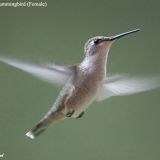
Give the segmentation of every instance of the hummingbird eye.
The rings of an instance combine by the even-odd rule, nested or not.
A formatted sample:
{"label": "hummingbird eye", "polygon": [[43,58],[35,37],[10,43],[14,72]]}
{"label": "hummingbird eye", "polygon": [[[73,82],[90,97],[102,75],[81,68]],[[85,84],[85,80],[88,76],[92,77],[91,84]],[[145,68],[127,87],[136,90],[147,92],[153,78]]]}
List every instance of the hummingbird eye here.
{"label": "hummingbird eye", "polygon": [[98,45],[101,41],[101,39],[95,39],[94,42],[95,45]]}

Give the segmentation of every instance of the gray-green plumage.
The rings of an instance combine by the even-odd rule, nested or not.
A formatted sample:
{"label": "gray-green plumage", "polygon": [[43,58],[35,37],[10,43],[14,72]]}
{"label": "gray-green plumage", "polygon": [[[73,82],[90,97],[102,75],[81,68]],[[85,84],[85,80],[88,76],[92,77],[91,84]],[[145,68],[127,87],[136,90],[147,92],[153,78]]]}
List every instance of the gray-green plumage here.
{"label": "gray-green plumage", "polygon": [[66,118],[61,112],[61,110],[60,110],[63,104],[61,103],[65,102],[63,100],[65,96],[68,92],[71,87],[68,83],[62,88],[62,89],[59,94],[55,102],[48,112],[40,121],[35,127],[31,129],[31,131],[26,134],[32,138],[32,139],[40,134],[52,123],[54,123],[60,120],[62,120]]}

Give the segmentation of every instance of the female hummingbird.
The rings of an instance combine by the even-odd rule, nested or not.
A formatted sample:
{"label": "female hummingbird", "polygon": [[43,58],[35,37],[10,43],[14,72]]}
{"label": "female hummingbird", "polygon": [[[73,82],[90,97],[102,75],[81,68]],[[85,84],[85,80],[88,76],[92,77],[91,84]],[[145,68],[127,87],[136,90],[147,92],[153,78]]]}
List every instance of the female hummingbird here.
{"label": "female hummingbird", "polygon": [[109,98],[113,96],[120,96],[129,95],[153,89],[160,87],[160,77],[132,77],[126,74],[108,75],[108,73],[106,77],[106,67],[108,54],[111,46],[117,39],[126,35],[139,31],[139,28],[131,31],[122,33],[115,36],[108,37],[102,36],[97,36],[90,39],[86,42],[84,49],[85,55],[83,61],[79,65],[65,66],[52,65],[42,66],[34,65],[29,63],[21,62],[15,59],[0,56],[0,61],[1,61],[31,74],[31,75],[35,76],[52,84],[60,85],[64,86],[60,92],[55,102],[49,111],[30,131],[25,134],[32,139],[33,139],[45,130],[51,123],[59,121],[69,117],[78,118],[82,117],[85,111],[94,100],[101,101],[105,99]]}

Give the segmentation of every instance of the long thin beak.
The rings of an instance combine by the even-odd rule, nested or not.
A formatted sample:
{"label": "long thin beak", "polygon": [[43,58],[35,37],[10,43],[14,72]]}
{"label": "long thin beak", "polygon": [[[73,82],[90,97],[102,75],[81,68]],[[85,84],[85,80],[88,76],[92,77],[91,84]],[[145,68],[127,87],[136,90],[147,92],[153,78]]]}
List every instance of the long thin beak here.
{"label": "long thin beak", "polygon": [[140,29],[136,29],[134,30],[133,30],[119,34],[114,36],[108,37],[107,36],[104,40],[108,41],[112,41],[127,35],[133,33],[140,31]]}

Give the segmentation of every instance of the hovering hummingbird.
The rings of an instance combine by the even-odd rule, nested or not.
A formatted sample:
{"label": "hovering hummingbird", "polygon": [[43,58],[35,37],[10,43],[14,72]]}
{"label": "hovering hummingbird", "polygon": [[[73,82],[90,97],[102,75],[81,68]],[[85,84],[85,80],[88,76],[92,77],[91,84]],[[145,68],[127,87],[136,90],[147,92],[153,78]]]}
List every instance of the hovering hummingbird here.
{"label": "hovering hummingbird", "polygon": [[89,106],[94,100],[101,101],[105,99],[109,98],[113,96],[122,96],[129,95],[153,89],[160,87],[160,77],[133,77],[125,74],[109,75],[106,76],[106,68],[108,53],[112,44],[116,41],[115,40],[126,35],[139,31],[139,28],[131,31],[119,34],[111,37],[99,36],[94,37],[88,40],[85,45],[84,48],[85,55],[83,61],[79,65],[61,66],[55,65],[55,64],[43,66],[36,65],[29,63],[21,62],[15,59],[0,56],[0,61],[29,73],[34,76],[49,83],[64,86],[60,92],[55,102],[51,108],[48,112],[30,131],[25,134],[32,139],[33,139],[45,130],[51,123],[71,117],[74,118],[81,118],[84,114],[86,110]]}

